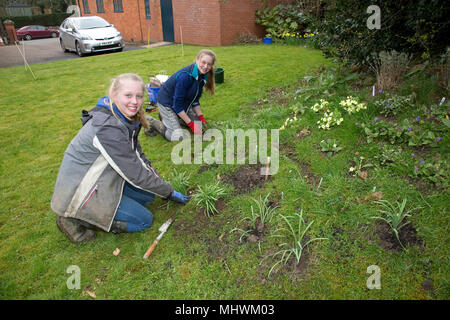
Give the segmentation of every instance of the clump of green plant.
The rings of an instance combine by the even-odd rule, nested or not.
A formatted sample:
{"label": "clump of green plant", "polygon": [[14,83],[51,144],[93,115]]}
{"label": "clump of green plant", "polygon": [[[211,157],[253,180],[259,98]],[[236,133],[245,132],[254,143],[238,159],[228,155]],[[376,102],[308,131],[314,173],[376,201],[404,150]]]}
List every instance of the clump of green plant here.
{"label": "clump of green plant", "polygon": [[[268,278],[276,266],[280,264],[285,264],[288,262],[292,255],[294,255],[297,266],[299,263],[306,246],[315,241],[322,240],[327,240],[327,238],[316,238],[310,239],[306,234],[314,222],[314,220],[308,223],[303,218],[303,209],[299,213],[295,212],[294,216],[288,217],[280,215],[286,226],[278,229],[277,232],[282,232],[287,231],[292,238],[291,241],[282,243],[279,246],[284,248],[270,256],[275,257],[280,257],[278,261],[272,266],[268,274]],[[275,237],[286,237],[282,233],[274,236]]]}
{"label": "clump of green plant", "polygon": [[279,4],[271,8],[267,7],[260,10],[256,10],[255,15],[255,22],[265,27],[266,33],[272,37],[279,38],[286,33],[291,33],[302,32],[307,27],[310,22],[310,18],[304,14],[299,6],[292,5]]}
{"label": "clump of green plant", "polygon": [[252,223],[253,226],[256,227],[256,223],[258,219],[263,225],[270,222],[273,218],[276,207],[272,207],[269,203],[268,197],[270,196],[270,193],[263,199],[260,195],[258,200],[256,199],[251,199],[256,203],[257,207],[257,210],[254,210],[253,206],[251,206],[251,213],[250,217],[243,218],[245,219],[249,219]]}
{"label": "clump of green plant", "polygon": [[411,222],[403,222],[405,218],[410,217],[413,210],[420,209],[416,208],[408,210],[404,209],[406,208],[407,199],[405,197],[401,204],[397,202],[394,204],[386,200],[382,200],[374,201],[378,204],[383,208],[377,210],[385,216],[374,216],[371,218],[382,220],[386,222],[391,228],[400,245],[404,248],[404,247],[400,240],[399,235],[399,230]]}
{"label": "clump of green plant", "polygon": [[229,232],[240,231],[242,234],[239,240],[240,242],[244,236],[250,236],[250,231],[255,230],[261,232],[264,228],[267,223],[270,223],[274,216],[275,211],[277,207],[275,205],[274,207],[270,205],[268,198],[271,194],[269,192],[264,199],[260,195],[258,199],[251,199],[257,204],[257,210],[254,209],[253,205],[251,205],[251,213],[249,217],[245,217],[240,221],[250,220],[251,224],[251,230],[244,230],[239,228],[235,228]]}
{"label": "clump of green plant", "polygon": [[330,157],[338,152],[343,149],[343,148],[338,145],[338,141],[335,139],[329,139],[325,140],[322,140],[319,144],[321,148],[321,151],[326,153],[328,157]]}
{"label": "clump of green plant", "polygon": [[365,157],[361,156],[358,157],[359,153],[357,152],[354,157],[353,160],[355,163],[355,165],[350,167],[349,170],[350,174],[354,176],[358,176],[364,179],[367,177],[367,172],[362,170],[365,168],[373,167],[373,164],[369,163],[364,163],[366,159]]}
{"label": "clump of green plant", "polygon": [[425,146],[436,147],[440,144],[442,144],[442,138],[438,133],[443,130],[435,125],[431,127],[423,121],[419,115],[410,122],[407,118],[400,122],[387,122],[376,117],[374,119],[371,123],[362,123],[361,127],[366,135],[367,143],[371,143],[375,140],[381,140],[388,141],[392,144],[401,144],[406,143],[410,146]]}
{"label": "clump of green plant", "polygon": [[412,102],[411,97],[401,96],[391,96],[393,97],[388,97],[385,99],[381,99],[374,102],[374,104],[380,111],[380,113],[386,116],[395,116],[406,108],[414,106]]}
{"label": "clump of green plant", "polygon": [[184,194],[186,194],[187,190],[187,188],[190,184],[191,173],[187,174],[184,170],[183,172],[178,172],[175,168],[170,174],[169,179],[168,179],[170,183],[174,188],[176,190]]}
{"label": "clump of green plant", "polygon": [[218,212],[215,205],[217,200],[222,197],[227,193],[225,188],[221,187],[218,182],[215,184],[203,186],[198,186],[196,193],[192,196],[191,200],[197,205],[205,209],[205,213],[209,218],[213,214]]}
{"label": "clump of green plant", "polygon": [[447,188],[449,179],[448,180],[449,165],[445,158],[442,158],[440,154],[437,154],[432,160],[426,160],[422,159],[414,166],[414,170],[410,172],[410,176],[414,178],[421,178],[430,182],[437,186]]}

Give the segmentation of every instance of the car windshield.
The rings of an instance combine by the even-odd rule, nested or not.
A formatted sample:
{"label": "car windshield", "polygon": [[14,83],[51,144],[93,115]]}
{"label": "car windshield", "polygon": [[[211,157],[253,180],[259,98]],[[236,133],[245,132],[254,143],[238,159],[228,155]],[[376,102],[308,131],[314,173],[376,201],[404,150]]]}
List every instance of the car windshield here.
{"label": "car windshield", "polygon": [[94,18],[90,19],[81,19],[77,21],[74,21],[74,23],[77,27],[79,29],[87,29],[98,28],[109,27],[110,25],[108,22],[103,19],[99,18]]}

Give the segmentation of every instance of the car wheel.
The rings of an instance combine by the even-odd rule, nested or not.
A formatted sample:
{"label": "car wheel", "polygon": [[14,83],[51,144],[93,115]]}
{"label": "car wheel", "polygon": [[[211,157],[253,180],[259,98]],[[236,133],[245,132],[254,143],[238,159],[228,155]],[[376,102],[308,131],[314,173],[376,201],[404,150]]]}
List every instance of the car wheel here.
{"label": "car wheel", "polygon": [[25,40],[31,40],[32,38],[33,37],[29,34],[25,35],[24,39],[25,37]]}
{"label": "car wheel", "polygon": [[77,55],[81,57],[85,56],[84,55],[84,54],[81,49],[80,43],[78,41],[75,43],[76,51]]}
{"label": "car wheel", "polygon": [[65,48],[64,44],[63,43],[62,39],[60,39],[60,44],[61,48],[63,51],[64,52],[68,52],[69,50]]}
{"label": "car wheel", "polygon": [[58,36],[56,32],[52,32],[51,35],[52,38],[56,38]]}

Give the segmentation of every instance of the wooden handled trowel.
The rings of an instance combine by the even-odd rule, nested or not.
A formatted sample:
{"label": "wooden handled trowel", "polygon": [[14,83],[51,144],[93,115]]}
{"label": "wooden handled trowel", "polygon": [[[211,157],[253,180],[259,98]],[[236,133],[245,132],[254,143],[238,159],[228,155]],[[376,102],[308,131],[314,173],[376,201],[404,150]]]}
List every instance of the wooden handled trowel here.
{"label": "wooden handled trowel", "polygon": [[152,244],[148,249],[142,258],[147,259],[153,251],[160,240],[164,234],[168,229],[172,223],[175,219],[175,215],[170,218],[164,223],[163,223],[159,229],[160,233],[158,237],[156,238]]}

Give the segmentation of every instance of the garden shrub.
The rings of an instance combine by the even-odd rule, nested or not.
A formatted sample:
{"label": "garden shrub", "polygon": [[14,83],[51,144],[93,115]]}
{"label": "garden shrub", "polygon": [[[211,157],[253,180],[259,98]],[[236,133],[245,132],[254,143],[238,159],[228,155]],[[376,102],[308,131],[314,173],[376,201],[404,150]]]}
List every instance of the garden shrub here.
{"label": "garden shrub", "polygon": [[[448,3],[444,0],[413,0],[399,1],[361,0],[328,0],[326,4],[325,17],[315,24],[320,33],[316,40],[327,56],[334,56],[342,60],[365,67],[366,58],[377,52],[395,50],[401,52],[408,52],[420,57],[425,60],[434,55],[438,55],[444,52],[448,43],[447,35],[450,31],[447,14]],[[367,8],[371,5],[379,5],[381,13],[381,29],[370,30],[367,26],[367,19],[371,16],[367,12]]]}
{"label": "garden shrub", "polygon": [[379,89],[383,90],[396,88],[401,81],[411,60],[411,56],[406,53],[400,53],[394,50],[390,51],[382,51],[377,54],[372,54],[367,60],[369,64],[375,73],[377,80],[377,85]]}
{"label": "garden shrub", "polygon": [[65,19],[71,15],[70,13],[56,13],[54,14],[48,14],[28,16],[9,16],[1,17],[1,21],[9,20],[13,21],[15,29],[18,29],[24,26],[31,25],[40,25],[50,27],[55,27],[60,25]]}
{"label": "garden shrub", "polygon": [[257,10],[255,14],[256,15],[255,22],[265,27],[266,33],[267,34],[274,38],[281,38],[284,34],[289,33],[289,34],[302,33],[309,31],[307,28],[311,23],[312,19],[302,11],[302,7],[299,5],[291,5],[279,4],[271,8],[267,7],[261,10]]}

